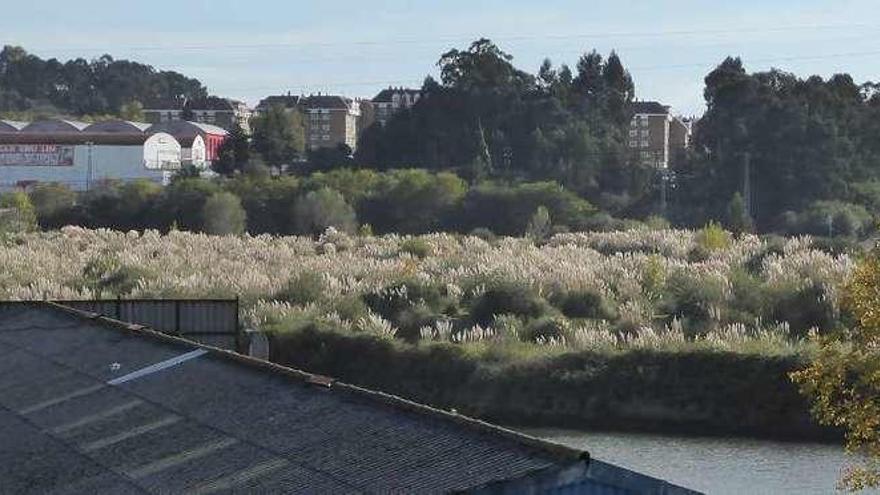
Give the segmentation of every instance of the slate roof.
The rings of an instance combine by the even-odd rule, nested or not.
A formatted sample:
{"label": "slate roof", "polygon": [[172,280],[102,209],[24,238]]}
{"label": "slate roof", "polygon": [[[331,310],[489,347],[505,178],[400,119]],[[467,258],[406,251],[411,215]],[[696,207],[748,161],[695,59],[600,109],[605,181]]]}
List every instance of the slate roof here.
{"label": "slate roof", "polygon": [[302,99],[300,96],[294,95],[273,95],[262,99],[258,104],[256,108],[258,110],[266,110],[272,106],[279,105],[287,109],[298,107]]}
{"label": "slate roof", "polygon": [[235,105],[239,102],[224,98],[212,96],[205,98],[188,99],[182,98],[167,98],[152,100],[144,104],[144,111],[175,110],[182,110],[187,103],[190,109],[196,111],[210,110],[227,111],[233,111]]}
{"label": "slate roof", "polygon": [[119,120],[110,120],[94,123],[83,129],[83,132],[95,132],[118,133],[142,133],[152,125],[147,123]]}
{"label": "slate roof", "polygon": [[303,99],[303,105],[307,108],[341,109],[350,110],[351,102],[347,98],[336,95],[311,95]]}
{"label": "slate roof", "polygon": [[213,135],[224,136],[228,135],[228,131],[220,127],[208,124],[185,121],[173,121],[154,124],[145,130],[149,133],[164,132],[170,134],[178,139],[191,138],[197,135]]}
{"label": "slate roof", "polygon": [[[593,466],[586,453],[531,438],[483,423],[317,376],[161,334],[151,330],[48,303],[9,303],[0,305],[0,493],[257,493],[444,492],[464,490],[486,493],[505,493],[503,484],[532,475],[555,478],[555,472],[584,473]],[[666,483],[598,462],[596,472],[615,471],[607,478],[617,483],[633,478],[648,482],[654,493],[688,493]],[[604,493],[629,493],[633,486],[600,483]]]}
{"label": "slate roof", "polygon": [[379,92],[371,101],[377,103],[383,102],[384,103],[388,103],[392,102],[392,95],[399,93],[405,93],[413,95],[418,95],[422,92],[418,89],[402,88],[387,88]]}
{"label": "slate roof", "polygon": [[631,104],[631,109],[634,114],[669,114],[670,107],[655,101],[636,101]]}

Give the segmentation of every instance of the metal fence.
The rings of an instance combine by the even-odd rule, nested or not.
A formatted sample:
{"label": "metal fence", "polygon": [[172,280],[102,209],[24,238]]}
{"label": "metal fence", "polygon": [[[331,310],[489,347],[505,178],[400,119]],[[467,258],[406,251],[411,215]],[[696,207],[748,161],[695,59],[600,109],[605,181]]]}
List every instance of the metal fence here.
{"label": "metal fence", "polygon": [[80,310],[97,313],[126,322],[144,325],[161,332],[180,336],[194,341],[240,352],[247,353],[246,340],[239,324],[239,299],[103,299],[101,300],[66,300],[54,302]]}

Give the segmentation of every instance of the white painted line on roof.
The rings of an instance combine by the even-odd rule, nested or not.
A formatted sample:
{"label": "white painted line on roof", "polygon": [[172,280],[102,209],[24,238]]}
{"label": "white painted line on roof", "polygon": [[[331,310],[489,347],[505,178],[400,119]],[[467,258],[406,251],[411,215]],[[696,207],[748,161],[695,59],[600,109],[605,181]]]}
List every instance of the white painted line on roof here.
{"label": "white painted line on roof", "polygon": [[205,495],[219,491],[227,491],[233,489],[237,486],[268,473],[281,468],[287,465],[288,461],[284,459],[273,459],[249,467],[224,477],[219,478],[207,483],[190,488],[184,491],[190,495]]}
{"label": "white painted line on roof", "polygon": [[107,447],[137,436],[139,436],[178,422],[182,419],[177,416],[168,416],[157,421],[136,427],[121,433],[82,444],[78,446],[81,451],[85,452],[89,452]]}
{"label": "white painted line on roof", "polygon": [[33,405],[18,411],[20,414],[25,415],[40,411],[64,402],[68,400],[84,396],[104,388],[105,384],[98,384],[77,390],[56,398],[47,400]]}
{"label": "white painted line on roof", "polygon": [[143,404],[143,401],[136,399],[115,407],[86,416],[74,421],[56,427],[49,430],[51,434],[60,435],[75,429],[113,416],[130,410]]}
{"label": "white painted line on roof", "polygon": [[238,443],[238,440],[233,438],[223,438],[186,451],[171,455],[139,467],[126,468],[122,470],[125,475],[133,479],[140,479],[160,472],[173,467],[208,455]]}
{"label": "white painted line on roof", "polygon": [[117,385],[131,381],[183,363],[192,359],[197,358],[209,352],[204,349],[198,349],[146,367],[106,382],[111,385]]}

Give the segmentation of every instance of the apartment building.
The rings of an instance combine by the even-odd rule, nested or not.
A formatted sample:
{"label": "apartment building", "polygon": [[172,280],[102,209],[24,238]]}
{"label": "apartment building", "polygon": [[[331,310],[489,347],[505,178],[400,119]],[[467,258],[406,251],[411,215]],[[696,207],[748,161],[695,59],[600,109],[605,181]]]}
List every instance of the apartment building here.
{"label": "apartment building", "polygon": [[421,96],[421,91],[416,89],[396,88],[389,87],[383,90],[371,100],[375,108],[375,120],[384,126],[396,113],[414,106]]}
{"label": "apartment building", "polygon": [[672,114],[669,107],[653,101],[640,101],[632,104],[633,115],[628,134],[628,145],[640,162],[661,169],[667,169],[677,150],[688,148],[690,142],[691,128],[688,122]]}
{"label": "apartment building", "polygon": [[[197,99],[175,98],[158,100],[146,103],[143,111],[145,119],[148,123],[157,124],[186,120],[193,122],[218,126],[227,130],[232,129],[236,124],[250,134],[250,128],[249,121],[253,113],[245,103],[235,100],[217,97],[208,97]],[[190,114],[189,118],[184,118],[188,112]]]}
{"label": "apartment building", "polygon": [[304,123],[307,149],[334,147],[344,143],[353,150],[357,147],[358,127],[358,122],[361,116],[361,107],[358,101],[336,95],[324,95],[320,94],[303,98],[300,106],[304,114]]}

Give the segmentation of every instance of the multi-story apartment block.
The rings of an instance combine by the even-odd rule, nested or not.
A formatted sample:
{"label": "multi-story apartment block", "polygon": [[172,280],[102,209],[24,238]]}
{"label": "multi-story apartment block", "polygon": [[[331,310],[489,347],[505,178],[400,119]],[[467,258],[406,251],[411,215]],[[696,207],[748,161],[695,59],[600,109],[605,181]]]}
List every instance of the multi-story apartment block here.
{"label": "multi-story apartment block", "polygon": [[421,98],[421,90],[402,88],[388,88],[383,90],[376,96],[372,100],[375,107],[375,120],[384,126],[391,118],[395,114],[405,109],[409,109]]}
{"label": "multi-story apartment block", "polygon": [[634,102],[632,108],[633,114],[628,134],[628,145],[640,162],[661,169],[667,169],[676,151],[688,147],[691,133],[690,125],[685,121],[671,114],[669,107],[653,101]]}
{"label": "multi-story apartment block", "polygon": [[[163,99],[147,103],[143,111],[146,121],[155,124],[184,120],[218,126],[228,130],[232,129],[236,124],[249,133],[250,129],[249,123],[252,113],[246,104],[239,101],[217,97],[204,98],[188,100],[184,98]],[[189,119],[183,118],[187,113],[191,114]]]}
{"label": "multi-story apartment block", "polygon": [[319,94],[302,98],[301,107],[304,113],[304,119],[307,149],[334,147],[344,143],[353,150],[357,147],[358,123],[361,113],[360,105],[358,101],[336,95],[323,95]]}

